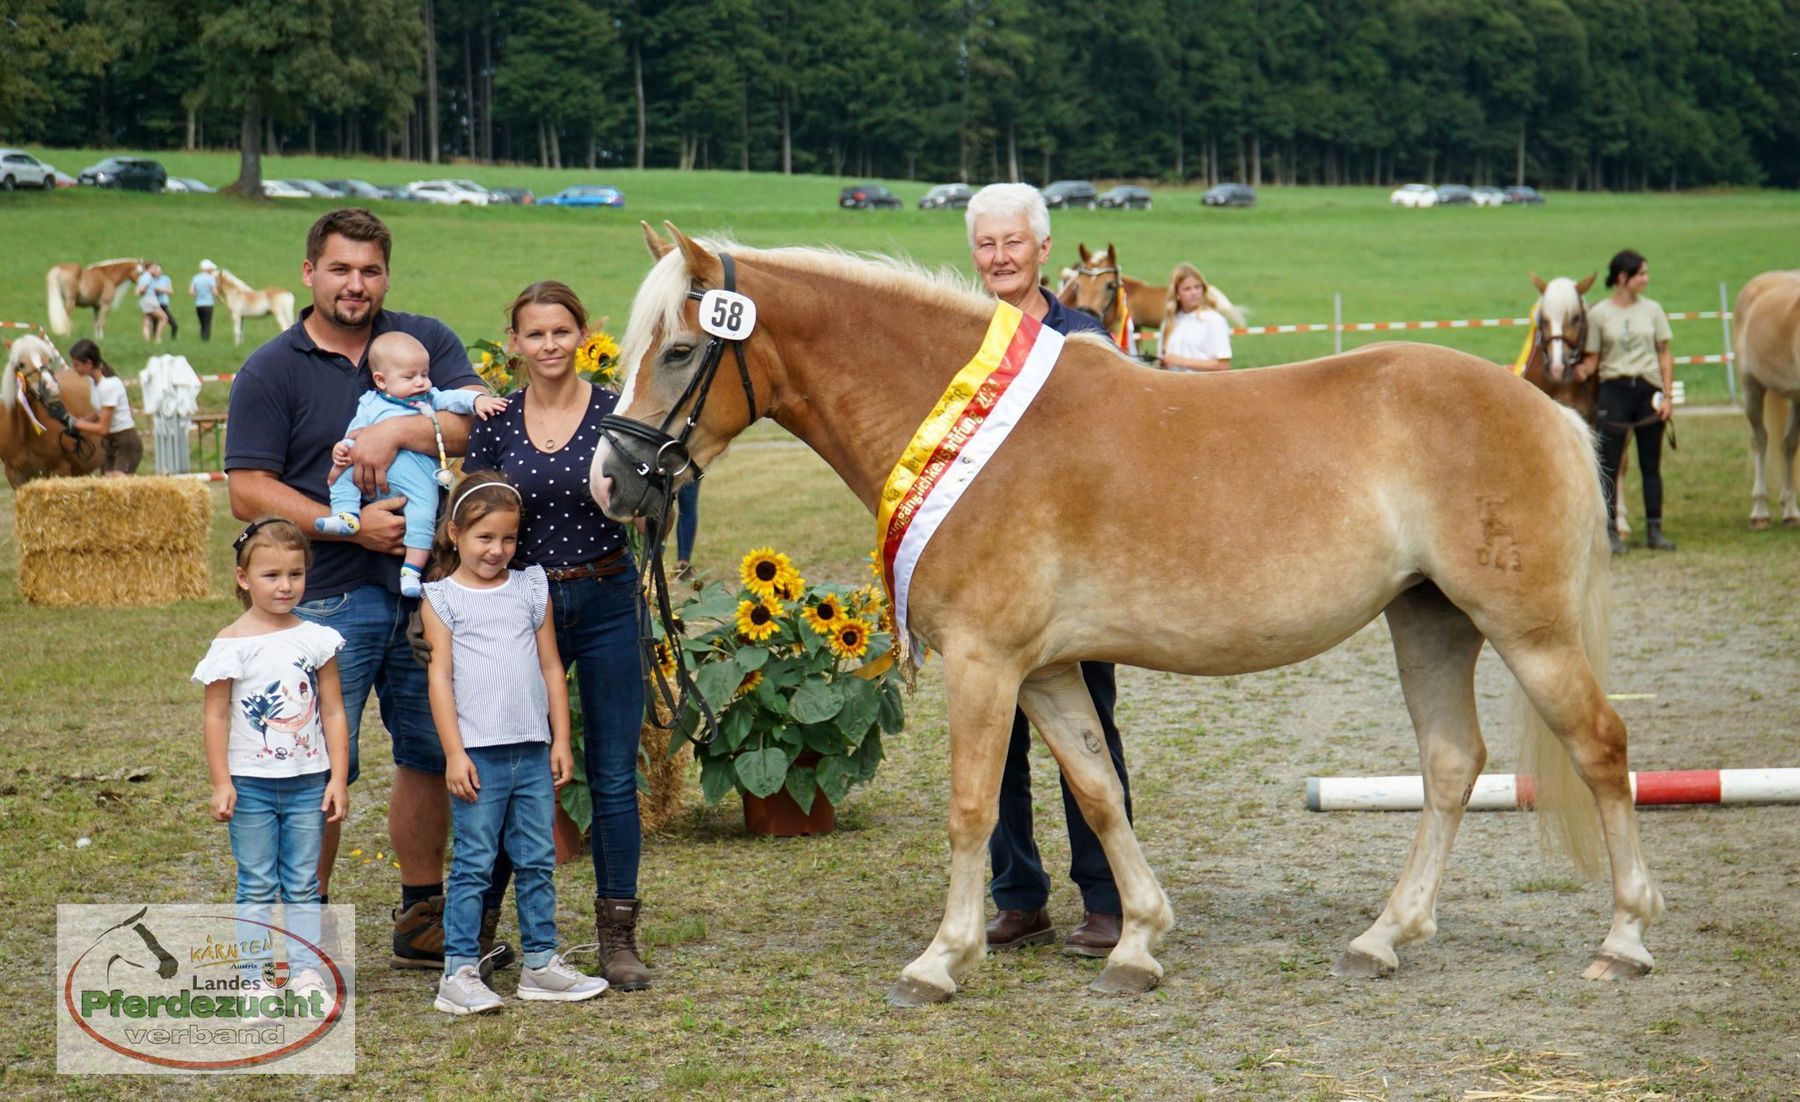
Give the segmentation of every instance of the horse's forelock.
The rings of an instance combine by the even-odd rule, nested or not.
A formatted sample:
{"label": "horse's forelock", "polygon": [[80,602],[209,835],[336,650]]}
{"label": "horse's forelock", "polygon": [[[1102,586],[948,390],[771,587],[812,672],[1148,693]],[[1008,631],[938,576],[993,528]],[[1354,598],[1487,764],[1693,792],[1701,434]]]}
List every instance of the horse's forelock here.
{"label": "horse's forelock", "polygon": [[1557,324],[1573,323],[1583,310],[1582,297],[1573,279],[1559,276],[1549,281],[1542,296],[1541,315]]}

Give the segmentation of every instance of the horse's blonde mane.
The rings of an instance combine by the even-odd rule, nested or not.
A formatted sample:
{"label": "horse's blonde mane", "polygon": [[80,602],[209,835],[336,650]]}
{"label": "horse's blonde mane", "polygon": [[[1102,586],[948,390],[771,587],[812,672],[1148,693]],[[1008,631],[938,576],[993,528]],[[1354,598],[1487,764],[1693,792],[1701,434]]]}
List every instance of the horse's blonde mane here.
{"label": "horse's blonde mane", "polygon": [[13,341],[3,369],[0,373],[0,405],[9,410],[15,407],[17,400],[18,384],[16,380],[19,365],[28,354],[35,354],[35,366],[41,368],[56,363],[57,355],[53,346],[38,336],[27,334]]}
{"label": "horse's blonde mane", "polygon": [[88,268],[98,268],[126,264],[143,264],[142,258],[113,258],[105,260],[99,261],[84,266]]}
{"label": "horse's blonde mane", "polygon": [[241,279],[227,269],[222,267],[217,270],[221,280],[242,291],[251,291],[251,287]]}

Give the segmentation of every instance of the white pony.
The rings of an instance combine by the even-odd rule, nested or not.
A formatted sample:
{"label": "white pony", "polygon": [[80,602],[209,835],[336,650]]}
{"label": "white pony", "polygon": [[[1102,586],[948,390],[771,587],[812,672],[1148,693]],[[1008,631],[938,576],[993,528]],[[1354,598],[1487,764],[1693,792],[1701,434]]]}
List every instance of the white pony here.
{"label": "white pony", "polygon": [[1800,271],[1771,271],[1755,277],[1740,290],[1734,313],[1736,363],[1750,428],[1754,477],[1751,528],[1766,528],[1771,523],[1765,469],[1770,424],[1779,424],[1779,406],[1771,401],[1765,410],[1766,399],[1788,400],[1787,427],[1782,442],[1783,491],[1780,499],[1783,526],[1800,526],[1800,510],[1794,485],[1796,452],[1800,450]]}
{"label": "white pony", "polygon": [[281,329],[285,329],[293,325],[295,314],[295,300],[292,293],[276,286],[257,291],[229,271],[221,268],[218,273],[220,289],[232,319],[235,344],[243,344],[243,319],[273,315]]}

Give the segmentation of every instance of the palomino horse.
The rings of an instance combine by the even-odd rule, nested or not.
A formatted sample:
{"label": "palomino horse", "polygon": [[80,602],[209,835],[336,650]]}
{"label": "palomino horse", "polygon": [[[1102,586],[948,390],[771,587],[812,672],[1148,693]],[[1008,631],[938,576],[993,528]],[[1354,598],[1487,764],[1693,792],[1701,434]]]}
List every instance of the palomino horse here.
{"label": "palomino horse", "polygon": [[232,319],[235,344],[243,344],[243,319],[273,315],[279,327],[284,330],[292,326],[294,319],[295,300],[292,293],[277,286],[255,291],[228,270],[220,269],[219,274],[220,290]]}
{"label": "palomino horse", "polygon": [[[907,1006],[948,999],[984,954],[984,871],[1015,703],[1040,731],[1103,846],[1123,897],[1123,932],[1094,988],[1104,992],[1145,992],[1163,975],[1151,949],[1174,915],[1134,836],[1077,661],[1091,659],[1194,674],[1233,675],[1293,663],[1333,647],[1385,612],[1422,757],[1426,810],[1388,905],[1338,960],[1340,973],[1371,977],[1396,969],[1396,947],[1436,931],[1436,896],[1469,791],[1486,760],[1472,681],[1479,649],[1490,641],[1522,686],[1528,756],[1521,769],[1536,778],[1541,825],[1556,824],[1592,862],[1599,834],[1612,861],[1613,922],[1587,977],[1636,976],[1653,967],[1642,935],[1663,906],[1641,853],[1627,772],[1626,733],[1596,674],[1605,652],[1609,555],[1590,436],[1574,416],[1486,362],[1444,347],[1390,343],[1288,367],[1205,376],[1171,375],[1129,362],[1096,337],[1072,337],[990,462],[962,490],[912,572],[906,625],[945,660],[951,762],[949,897],[935,940],[904,971],[889,1000]],[[872,512],[909,442],[994,325],[1018,315],[948,277],[810,248],[759,250],[688,238],[670,225],[674,246],[644,228],[656,261],[635,297],[622,358],[633,370],[595,456],[590,483],[599,506],[616,519],[664,513],[670,485],[693,477],[754,420],[769,416],[820,454]],[[723,285],[727,271],[755,306],[753,329],[741,342],[707,341],[690,295]]]}
{"label": "palomino horse", "polygon": [[57,264],[46,272],[47,306],[51,332],[59,337],[71,333],[73,311],[79,307],[92,307],[95,313],[94,337],[104,340],[104,326],[108,314],[131,288],[146,262],[136,257],[101,261],[87,266],[74,263]]}
{"label": "palomino horse", "polygon": [[1779,422],[1778,407],[1768,399],[1789,401],[1786,430],[1782,440],[1782,523],[1786,526],[1800,525],[1794,481],[1796,452],[1800,449],[1800,271],[1771,271],[1755,277],[1739,292],[1734,313],[1734,340],[1736,363],[1750,428],[1754,476],[1751,527],[1764,528],[1770,524],[1765,468],[1770,424]]}
{"label": "palomino horse", "polygon": [[[1098,253],[1090,253],[1084,243],[1078,243],[1079,267],[1063,270],[1064,276],[1057,295],[1065,305],[1094,314],[1111,332],[1117,329],[1121,298],[1128,307],[1135,326],[1159,327],[1163,324],[1166,289],[1123,274],[1113,244]],[[1220,289],[1208,283],[1208,302],[1236,326],[1244,326],[1244,315]]]}
{"label": "palomino horse", "polygon": [[33,478],[89,474],[99,467],[102,456],[93,439],[71,428],[74,419],[93,415],[89,382],[68,368],[55,369],[60,357],[46,340],[29,334],[13,342],[0,379],[0,460],[14,488]]}

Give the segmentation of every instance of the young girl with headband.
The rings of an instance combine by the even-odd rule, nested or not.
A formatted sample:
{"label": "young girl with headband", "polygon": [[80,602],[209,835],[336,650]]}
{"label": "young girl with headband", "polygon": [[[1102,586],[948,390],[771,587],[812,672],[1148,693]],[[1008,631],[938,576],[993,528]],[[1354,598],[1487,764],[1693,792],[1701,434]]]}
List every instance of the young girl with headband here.
{"label": "young girl with headband", "polygon": [[502,846],[512,862],[523,959],[517,994],[523,1000],[580,1001],[602,994],[608,981],[576,971],[556,950],[553,819],[556,793],[573,775],[567,688],[557,648],[547,580],[541,566],[512,571],[523,504],[520,492],[499,473],[481,472],[464,477],[454,490],[433,546],[432,579],[424,585],[423,626],[430,649],[429,685],[432,714],[444,749],[455,841],[444,910],[445,964],[433,1006],[457,1016],[500,1009],[502,1000],[482,981],[479,969],[484,899]]}

